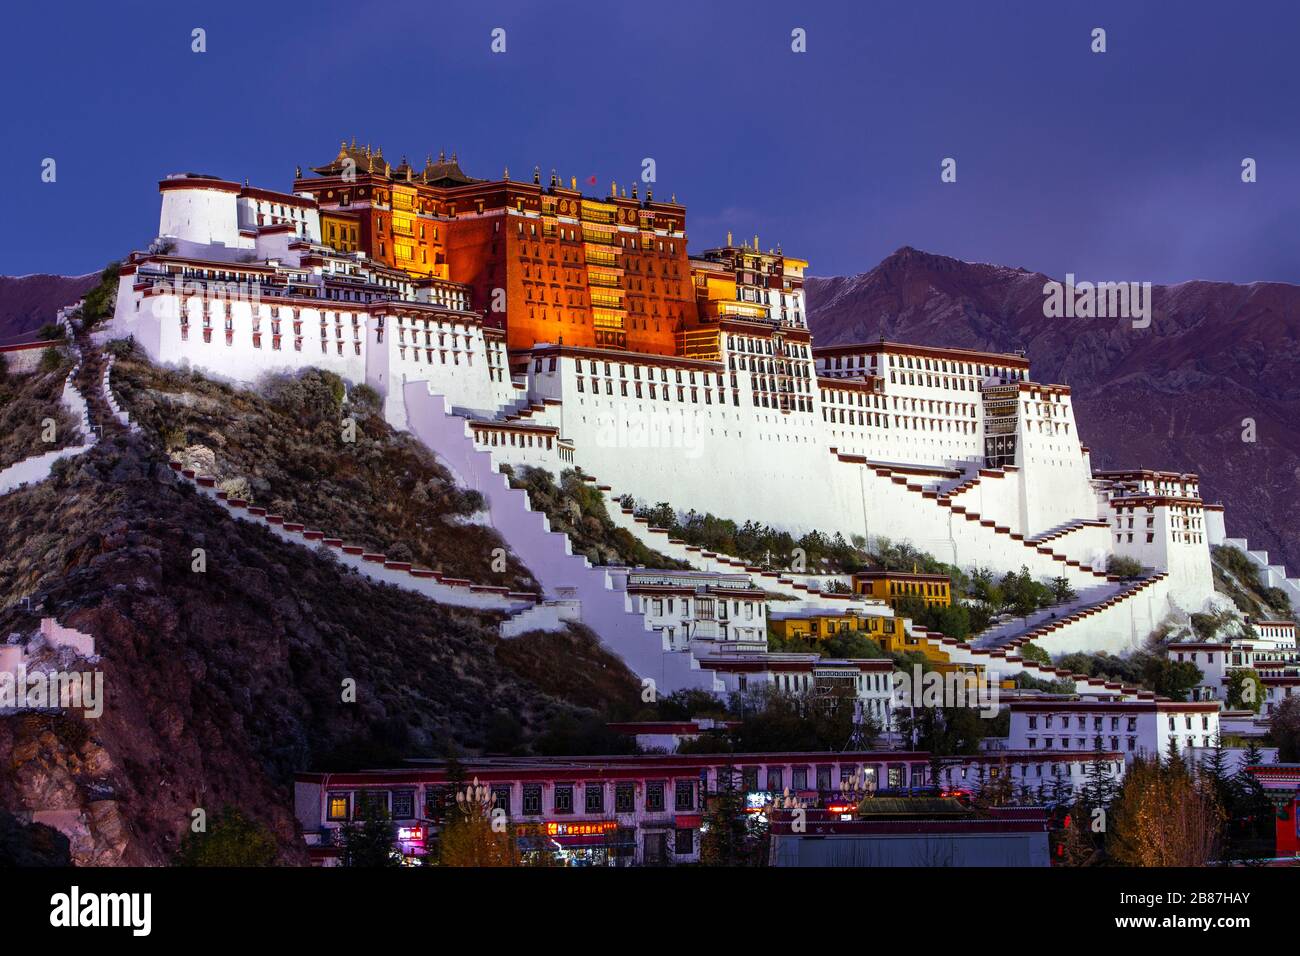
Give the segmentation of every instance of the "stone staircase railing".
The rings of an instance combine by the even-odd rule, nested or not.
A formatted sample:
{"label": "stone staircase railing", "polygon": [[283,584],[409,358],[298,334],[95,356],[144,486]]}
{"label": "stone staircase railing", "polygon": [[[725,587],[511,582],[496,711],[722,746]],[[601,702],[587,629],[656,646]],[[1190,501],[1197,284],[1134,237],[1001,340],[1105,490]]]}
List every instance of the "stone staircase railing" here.
{"label": "stone staircase railing", "polygon": [[139,425],[132,422],[129,415],[120,405],[117,401],[111,387],[111,371],[116,357],[106,352],[102,354],[104,366],[102,375],[101,388],[102,395],[113,416],[119,423],[130,431],[138,433],[140,429]]}

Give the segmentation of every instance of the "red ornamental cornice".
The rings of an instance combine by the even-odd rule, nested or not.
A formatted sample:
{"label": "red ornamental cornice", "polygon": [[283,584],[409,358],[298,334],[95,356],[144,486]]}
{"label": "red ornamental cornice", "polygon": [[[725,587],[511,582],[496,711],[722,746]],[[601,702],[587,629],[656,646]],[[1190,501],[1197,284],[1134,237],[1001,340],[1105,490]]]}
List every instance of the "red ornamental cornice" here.
{"label": "red ornamental cornice", "polygon": [[164,192],[173,190],[196,189],[212,190],[239,194],[243,188],[237,183],[222,180],[212,177],[177,177],[159,180],[159,191]]}

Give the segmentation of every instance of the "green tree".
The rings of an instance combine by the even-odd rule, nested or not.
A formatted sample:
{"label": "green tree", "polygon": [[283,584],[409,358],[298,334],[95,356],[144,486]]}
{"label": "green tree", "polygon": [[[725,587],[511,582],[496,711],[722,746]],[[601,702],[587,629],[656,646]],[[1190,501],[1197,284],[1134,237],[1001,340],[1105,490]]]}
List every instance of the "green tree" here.
{"label": "green tree", "polygon": [[55,347],[47,347],[42,352],[38,368],[41,373],[48,373],[60,369],[63,363],[63,356],[59,349]]}
{"label": "green tree", "polygon": [[267,827],[250,819],[237,807],[226,805],[203,832],[187,832],[181,843],[175,865],[199,867],[266,867],[276,864],[279,853],[275,838]]}
{"label": "green tree", "polygon": [[1203,672],[1191,662],[1171,660],[1168,656],[1146,655],[1142,668],[1142,683],[1156,692],[1173,700],[1182,701],[1188,700],[1191,689],[1199,684],[1203,678]]}
{"label": "green tree", "polygon": [[1088,810],[1090,817],[1095,810],[1100,809],[1108,812],[1119,791],[1119,785],[1112,762],[1099,747],[1094,752],[1093,756],[1086,769],[1086,780],[1080,792],[1080,803]]}
{"label": "green tree", "polygon": [[1058,576],[1052,580],[1051,584],[1052,596],[1054,601],[1059,604],[1069,603],[1077,598],[1077,593],[1071,584],[1068,578],[1064,576]]}
{"label": "green tree", "polygon": [[394,853],[394,830],[386,810],[373,802],[366,802],[361,824],[349,823],[342,828],[343,851],[341,858],[342,865],[349,867],[386,867],[399,865]]}
{"label": "green tree", "polygon": [[1231,778],[1231,784],[1234,795],[1232,803],[1232,819],[1234,831],[1242,838],[1271,838],[1273,834],[1275,811],[1266,790],[1255,776],[1246,768],[1263,764],[1264,756],[1257,740],[1250,740],[1238,766]]}
{"label": "green tree", "polygon": [[1037,645],[1031,642],[1021,645],[1017,648],[1017,652],[1024,660],[1047,666],[1052,666],[1052,661],[1051,656],[1043,649]]}
{"label": "green tree", "polygon": [[706,805],[700,840],[700,862],[707,866],[750,866],[762,864],[765,856],[766,843],[746,812],[743,776],[734,766],[726,765],[718,769],[716,790],[706,796]]}
{"label": "green tree", "polygon": [[1235,668],[1227,672],[1226,708],[1234,710],[1248,710],[1257,714],[1262,706],[1266,692],[1260,675],[1252,668]]}
{"label": "green tree", "polygon": [[1142,576],[1144,572],[1141,563],[1134,559],[1119,555],[1111,554],[1107,562],[1107,573],[1125,579],[1134,579]]}

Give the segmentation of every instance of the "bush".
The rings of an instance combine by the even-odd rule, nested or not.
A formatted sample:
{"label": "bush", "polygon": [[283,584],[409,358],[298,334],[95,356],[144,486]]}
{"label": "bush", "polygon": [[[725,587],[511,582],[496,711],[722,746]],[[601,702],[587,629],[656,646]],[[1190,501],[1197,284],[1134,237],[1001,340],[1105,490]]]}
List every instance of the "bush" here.
{"label": "bush", "polygon": [[1144,572],[1143,566],[1137,560],[1127,557],[1113,554],[1108,558],[1107,567],[1107,573],[1127,580],[1141,577]]}
{"label": "bush", "polygon": [[365,384],[359,384],[352,387],[349,397],[351,403],[367,410],[378,411],[381,405],[381,400],[378,392],[370,386]]}
{"label": "bush", "polygon": [[102,271],[99,283],[85,294],[80,314],[83,328],[89,329],[110,315],[115,308],[119,274],[121,266],[121,262],[112,262]]}
{"label": "bush", "polygon": [[59,370],[63,364],[63,356],[60,350],[55,347],[48,347],[42,351],[38,370],[42,373],[47,373]]}
{"label": "bush", "polygon": [[227,805],[205,831],[200,833],[187,833],[181,844],[176,865],[190,867],[265,867],[274,865],[279,854],[275,838],[266,827],[247,818],[239,809]]}
{"label": "bush", "polygon": [[1024,660],[1040,664],[1047,666],[1051,666],[1052,662],[1050,655],[1042,648],[1032,643],[1027,643],[1020,646],[1017,651]]}

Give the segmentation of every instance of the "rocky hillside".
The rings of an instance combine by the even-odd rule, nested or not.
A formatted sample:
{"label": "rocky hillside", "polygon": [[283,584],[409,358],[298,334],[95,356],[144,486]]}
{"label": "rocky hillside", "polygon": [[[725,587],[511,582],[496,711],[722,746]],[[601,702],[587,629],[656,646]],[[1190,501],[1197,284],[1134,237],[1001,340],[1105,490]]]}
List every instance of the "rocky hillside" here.
{"label": "rocky hillside", "polygon": [[[1098,468],[1140,466],[1200,473],[1204,497],[1226,503],[1229,535],[1248,537],[1253,548],[1264,548],[1300,574],[1300,521],[1293,507],[1300,490],[1300,287],[1276,283],[1241,285],[1199,281],[1154,288],[1151,327],[1136,330],[1128,320],[1045,318],[1043,285],[1050,277],[1020,269],[964,262],[903,247],[866,274],[808,280],[809,320],[819,345],[879,339],[1002,351],[1025,350],[1038,381],[1067,383],[1072,387],[1080,430]],[[1256,442],[1242,441],[1247,419],[1254,422]]]}
{"label": "rocky hillside", "polygon": [[[62,811],[81,820],[70,851],[78,864],[157,864],[171,861],[196,806],[213,815],[231,804],[272,830],[288,863],[304,859],[292,818],[291,775],[298,770],[384,765],[404,757],[504,748],[527,751],[560,725],[632,713],[639,705],[639,683],[584,630],[500,641],[494,615],[458,611],[394,588],[376,586],[315,550],[282,541],[261,527],[238,521],[171,473],[162,444],[150,427],[134,436],[114,427],[92,453],[60,464],[50,480],[0,498],[0,634],[29,634],[45,614],[95,637],[108,703],[99,719],[41,713],[0,716],[0,808],[22,820],[33,811]],[[394,525],[396,519],[377,506],[387,486],[367,490],[365,462],[350,465],[353,494],[340,516]],[[296,501],[342,494],[332,473],[296,476]],[[214,408],[183,423],[189,444],[217,437]],[[313,424],[275,417],[278,442],[309,443]],[[245,396],[250,413],[274,414],[275,402]],[[401,459],[424,482],[436,477],[421,460]],[[356,681],[356,702],[343,702],[344,681]],[[196,547],[206,554],[206,571],[192,570]],[[232,399],[226,431],[238,434]],[[435,528],[430,535],[453,537],[453,530]],[[226,445],[227,461],[242,460]],[[147,373],[136,368],[137,390]]]}
{"label": "rocky hillside", "polygon": [[81,276],[63,276],[39,274],[16,277],[0,275],[0,344],[25,340],[43,325],[52,321],[56,310],[77,300],[96,284],[99,278],[98,272]]}

